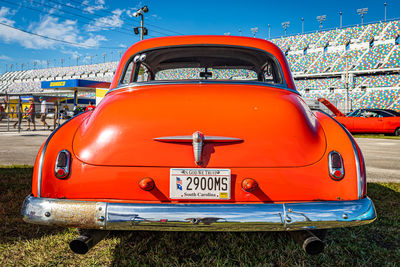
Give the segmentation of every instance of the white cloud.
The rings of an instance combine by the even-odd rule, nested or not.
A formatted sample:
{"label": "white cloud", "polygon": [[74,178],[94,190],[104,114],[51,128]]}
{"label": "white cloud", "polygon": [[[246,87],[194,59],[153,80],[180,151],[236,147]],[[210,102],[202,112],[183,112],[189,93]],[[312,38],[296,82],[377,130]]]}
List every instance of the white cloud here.
{"label": "white cloud", "polygon": [[123,24],[125,22],[121,19],[121,15],[126,11],[119,9],[115,9],[117,10],[112,11],[112,15],[104,17],[101,17],[94,20],[94,23],[88,25],[87,30],[90,31],[97,31],[108,28],[112,29],[115,28],[120,28]]}
{"label": "white cloud", "polygon": [[85,11],[91,14],[93,14],[97,11],[106,9],[105,8],[105,1],[103,0],[95,0],[95,1],[94,5],[86,6],[86,5],[89,5],[89,1],[85,1],[81,3],[85,6],[84,10]]}
{"label": "white cloud", "polygon": [[5,55],[0,55],[0,60],[12,61],[11,60],[13,59]]}
{"label": "white cloud", "polygon": [[6,7],[1,7],[0,10],[0,22],[3,23],[13,26],[15,22],[16,21],[14,21],[5,17],[10,16],[11,16],[15,14],[15,12],[10,11],[10,9]]}
{"label": "white cloud", "polygon": [[[28,27],[28,31],[44,36],[68,42],[81,44],[82,46],[98,47],[101,41],[105,41],[107,40],[104,36],[91,34],[87,35],[80,34],[77,23],[77,21],[71,20],[67,20],[61,21],[57,18],[48,15],[43,17],[42,17],[40,21],[31,23]],[[26,48],[37,49],[54,49],[58,46],[66,46],[63,43],[33,35],[10,28],[0,24],[0,39],[7,43],[17,42]],[[4,17],[10,13],[9,10],[5,10],[1,7],[0,12],[0,21],[8,20],[10,25],[14,25],[15,22]]]}

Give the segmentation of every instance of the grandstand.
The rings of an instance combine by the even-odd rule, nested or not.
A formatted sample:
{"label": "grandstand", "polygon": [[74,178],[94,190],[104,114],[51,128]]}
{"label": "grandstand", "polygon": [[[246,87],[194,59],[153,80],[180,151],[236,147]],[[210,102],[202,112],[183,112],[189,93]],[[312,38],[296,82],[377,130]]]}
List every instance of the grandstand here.
{"label": "grandstand", "polygon": [[[271,40],[285,53],[294,77],[297,88],[306,100],[314,100],[321,96],[327,98],[345,112],[349,111],[350,106],[346,105],[348,96],[351,102],[351,108],[385,108],[400,109],[400,20],[393,20],[349,27],[276,38]],[[73,79],[86,79],[106,81],[111,81],[118,62],[107,62],[99,64],[7,72],[0,76],[0,93],[41,92],[40,82],[48,80]],[[223,76],[223,73],[216,73]]]}
{"label": "grandstand", "polygon": [[[327,98],[341,109],[346,112],[351,108],[390,108],[399,110],[400,106],[400,20],[389,21],[329,30],[272,39],[271,41],[277,45],[286,55],[298,90],[306,100],[315,100],[320,97]],[[350,100],[347,101],[347,94]]]}

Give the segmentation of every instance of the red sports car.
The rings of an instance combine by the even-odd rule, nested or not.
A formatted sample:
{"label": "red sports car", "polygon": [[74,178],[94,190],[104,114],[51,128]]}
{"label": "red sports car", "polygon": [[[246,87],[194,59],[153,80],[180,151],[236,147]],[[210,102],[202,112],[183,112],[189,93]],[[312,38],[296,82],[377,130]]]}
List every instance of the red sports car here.
{"label": "red sports car", "polygon": [[347,115],[345,115],[337,109],[334,105],[324,98],[321,98],[317,100],[324,104],[327,108],[331,110],[336,117],[334,118],[342,124],[352,133],[377,133],[392,134],[396,136],[400,136],[400,118],[399,114],[395,111],[386,109],[359,109],[354,111]]}
{"label": "red sports car", "polygon": [[364,161],[359,147],[349,132],[327,114],[320,112],[313,113],[296,90],[286,59],[280,49],[270,42],[255,38],[216,36],[181,36],[143,40],[131,46],[121,59],[109,91],[96,109],[76,116],[52,133],[40,149],[34,167],[32,191],[23,204],[22,213],[24,220],[31,223],[81,228],[82,235],[70,243],[71,250],[78,253],[85,253],[111,230],[212,231],[291,231],[309,253],[319,253],[323,248],[322,236],[327,228],[354,226],[370,223],[376,218],[374,205],[366,194],[366,181]]}

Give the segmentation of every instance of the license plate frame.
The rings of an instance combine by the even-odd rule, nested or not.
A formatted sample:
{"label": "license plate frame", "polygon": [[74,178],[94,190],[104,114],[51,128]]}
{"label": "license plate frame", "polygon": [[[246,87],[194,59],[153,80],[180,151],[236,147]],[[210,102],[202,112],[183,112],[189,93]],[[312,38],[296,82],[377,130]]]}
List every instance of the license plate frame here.
{"label": "license plate frame", "polygon": [[191,168],[170,168],[170,198],[173,199],[210,200],[231,200],[231,169],[211,169],[205,168],[201,169]]}

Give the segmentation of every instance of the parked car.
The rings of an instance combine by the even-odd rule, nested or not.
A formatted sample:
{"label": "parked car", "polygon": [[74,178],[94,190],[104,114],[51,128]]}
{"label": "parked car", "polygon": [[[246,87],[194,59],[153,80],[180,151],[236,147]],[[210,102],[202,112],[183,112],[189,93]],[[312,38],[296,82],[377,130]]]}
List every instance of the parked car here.
{"label": "parked car", "polygon": [[217,36],[180,36],[149,39],[136,43],[126,51],[119,64],[110,89],[96,109],[76,116],[52,133],[40,149],[34,167],[32,193],[25,200],[22,210],[24,220],[31,223],[88,229],[70,243],[71,250],[78,253],[85,253],[111,230],[214,231],[290,231],[310,254],[321,252],[324,245],[321,239],[327,228],[355,226],[370,223],[376,219],[374,204],[367,196],[364,160],[360,148],[347,130],[330,116],[322,112],[312,112],[296,90],[287,61],[279,48],[270,42],[256,38]]}
{"label": "parked car", "polygon": [[387,109],[358,109],[346,115],[339,111],[334,105],[324,98],[320,98],[319,101],[324,104],[327,108],[331,110],[336,117],[334,118],[342,124],[352,133],[378,133],[391,134],[396,136],[400,136],[400,118],[399,113],[393,110]]}

